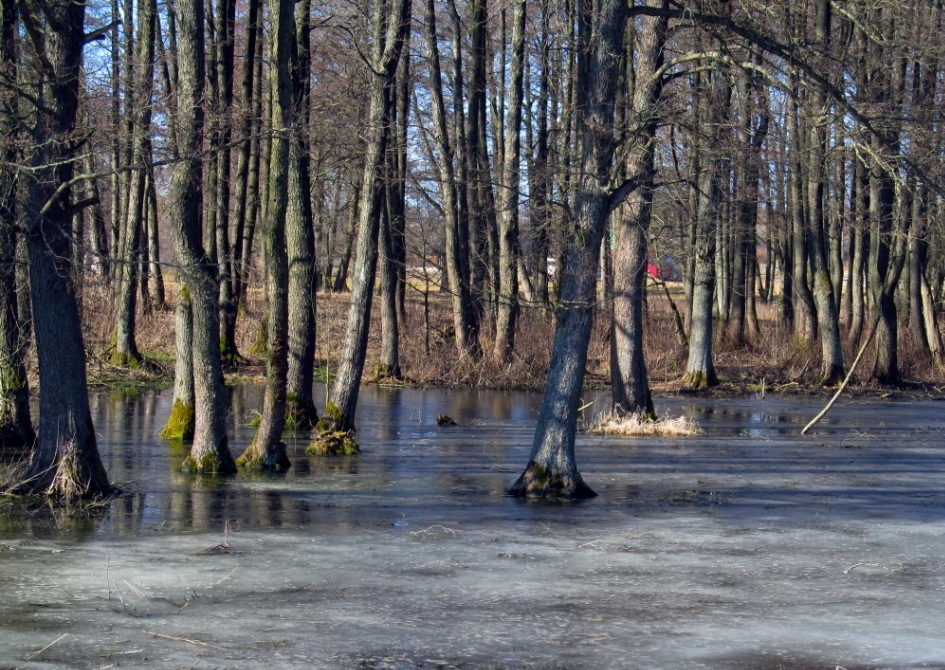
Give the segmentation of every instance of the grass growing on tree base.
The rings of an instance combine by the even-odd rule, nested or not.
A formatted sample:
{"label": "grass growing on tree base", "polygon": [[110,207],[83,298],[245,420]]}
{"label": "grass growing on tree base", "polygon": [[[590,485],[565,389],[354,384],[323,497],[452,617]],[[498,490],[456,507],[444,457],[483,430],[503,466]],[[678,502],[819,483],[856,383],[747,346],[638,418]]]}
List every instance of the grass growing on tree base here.
{"label": "grass growing on tree base", "polygon": [[317,434],[306,448],[306,453],[310,455],[329,456],[352,455],[356,455],[360,453],[360,449],[354,437],[353,431],[330,431]]}

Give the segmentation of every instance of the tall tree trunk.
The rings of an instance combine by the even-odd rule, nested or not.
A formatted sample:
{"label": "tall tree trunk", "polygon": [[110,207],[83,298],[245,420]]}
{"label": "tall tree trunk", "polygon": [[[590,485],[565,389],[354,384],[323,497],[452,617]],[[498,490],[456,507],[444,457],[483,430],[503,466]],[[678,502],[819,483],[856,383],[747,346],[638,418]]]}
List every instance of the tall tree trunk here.
{"label": "tall tree trunk", "polygon": [[853,180],[856,185],[855,214],[855,224],[853,230],[853,254],[850,261],[849,298],[851,306],[851,316],[848,334],[848,340],[851,344],[858,345],[862,335],[865,311],[865,271],[870,243],[869,223],[870,197],[868,170],[863,161],[857,158],[854,168]]}
{"label": "tall tree trunk", "polygon": [[[16,252],[17,241],[16,226],[18,213],[17,202],[17,181],[15,172],[8,167],[19,164],[21,157],[17,145],[21,137],[18,127],[18,101],[13,88],[3,85],[0,89],[0,173],[0,448],[20,449],[32,447],[36,436],[31,421],[28,386],[20,330],[17,319]],[[4,3],[0,10],[0,82],[17,82],[17,13],[12,3]]]}
{"label": "tall tree trunk", "polygon": [[[248,270],[244,247],[247,230],[253,227],[251,220],[255,215],[255,185],[258,181],[258,169],[252,169],[257,163],[259,140],[257,134],[253,132],[257,123],[261,94],[255,86],[261,54],[256,52],[262,46],[262,40],[258,39],[261,28],[260,13],[260,0],[250,0],[247,4],[244,64],[241,78],[239,104],[239,123],[236,136],[237,150],[231,213],[229,218],[233,227],[232,262],[229,279],[232,285],[229,292],[233,301],[238,305],[243,298],[243,291]],[[238,309],[222,309],[221,338],[235,343]]]}
{"label": "tall tree trunk", "polygon": [[[644,18],[636,36],[637,60],[629,56],[627,67],[631,68],[633,89],[630,93],[630,121],[636,125],[632,132],[633,142],[624,161],[624,175],[643,179],[641,186],[631,194],[612,219],[615,239],[613,264],[614,268],[613,315],[611,327],[611,368],[612,406],[615,411],[630,414],[639,412],[655,417],[644,358],[644,330],[643,326],[647,255],[647,237],[651,219],[654,184],[654,160],[657,136],[657,107],[662,96],[663,78],[656,74],[663,66],[668,20],[664,18]],[[666,1],[660,1],[660,6],[666,7]]]}
{"label": "tall tree trunk", "polygon": [[295,428],[312,429],[318,418],[313,396],[316,325],[316,306],[315,289],[316,267],[312,202],[309,190],[311,180],[310,145],[308,134],[310,100],[311,0],[302,0],[298,5],[296,21],[296,50],[292,70],[293,98],[293,122],[288,157],[288,197],[286,227],[286,237],[288,257],[288,330],[287,417]]}
{"label": "tall tree trunk", "polygon": [[[827,385],[833,384],[843,379],[844,369],[839,324],[838,303],[835,297],[830,272],[828,256],[827,223],[825,210],[827,130],[830,110],[826,94],[817,85],[810,90],[811,123],[808,132],[808,212],[812,271],[814,288],[813,293],[818,320],[818,328],[821,340],[822,358],[820,382]],[[814,33],[815,42],[824,49],[828,48],[831,19],[831,9],[830,0],[817,0]]]}
{"label": "tall tree trunk", "polygon": [[287,297],[289,286],[288,255],[286,249],[286,218],[289,198],[290,146],[293,141],[293,84],[290,63],[295,46],[294,29],[295,0],[276,0],[269,13],[270,57],[273,68],[270,78],[272,140],[268,170],[269,188],[263,240],[266,270],[266,287],[268,310],[267,371],[261,420],[254,439],[237,461],[240,467],[273,471],[285,471],[290,466],[282,436],[285,423],[289,344],[289,301]]}
{"label": "tall tree trunk", "polygon": [[521,145],[520,137],[523,111],[523,86],[525,47],[525,27],[526,5],[525,0],[516,0],[512,19],[511,66],[508,99],[508,114],[505,125],[503,159],[497,203],[497,210],[499,226],[498,247],[498,261],[499,289],[497,297],[497,313],[494,355],[497,361],[508,362],[513,351],[516,325],[519,308],[518,287],[518,261],[521,254],[519,239],[519,193]]}
{"label": "tall tree trunk", "polygon": [[233,279],[235,268],[230,226],[231,186],[230,174],[232,161],[230,145],[232,136],[234,85],[235,0],[216,0],[216,11],[215,22],[217,31],[216,58],[212,65],[216,70],[215,80],[217,84],[215,105],[217,129],[215,136],[217,145],[211,148],[215,153],[217,184],[214,194],[215,201],[209,205],[215,209],[214,217],[220,291],[220,342],[221,354],[225,364],[232,365],[242,359],[237,349],[234,334],[226,326],[235,323],[238,300]]}
{"label": "tall tree trunk", "polygon": [[374,0],[374,40],[371,66],[370,103],[367,120],[367,137],[358,221],[356,256],[344,349],[341,355],[337,374],[323,421],[335,431],[353,431],[360,382],[365,359],[377,258],[377,247],[384,188],[384,159],[389,139],[392,97],[388,91],[395,85],[397,67],[406,36],[410,13],[410,0],[397,0],[387,3],[383,0]]}
{"label": "tall tree trunk", "polygon": [[808,228],[806,224],[806,209],[803,192],[803,174],[802,167],[805,163],[801,156],[802,148],[806,145],[802,137],[800,117],[795,95],[789,98],[788,107],[788,120],[792,135],[792,142],[788,150],[790,158],[788,209],[792,226],[792,286],[794,298],[795,338],[802,342],[813,342],[817,332],[816,308],[808,279],[809,251],[808,242]]}
{"label": "tall tree trunk", "polygon": [[454,171],[454,152],[450,137],[443,97],[442,78],[436,32],[433,0],[426,0],[424,13],[426,30],[425,35],[431,74],[431,101],[433,113],[433,131],[440,154],[439,164],[441,197],[443,202],[445,241],[446,273],[450,290],[456,346],[460,356],[468,355],[476,358],[479,353],[476,320],[471,300],[468,273],[468,252],[460,209],[462,201],[460,189],[463,173],[456,175]]}
{"label": "tall tree trunk", "polygon": [[24,3],[19,5],[22,21],[31,23],[30,38],[33,51],[46,63],[46,74],[34,99],[43,101],[42,109],[31,110],[37,115],[30,171],[29,194],[23,214],[26,226],[34,336],[40,376],[39,431],[28,465],[20,481],[19,491],[83,497],[105,495],[112,490],[100,458],[90,414],[82,332],[71,276],[71,245],[69,235],[73,213],[69,184],[73,176],[77,150],[75,136],[84,35],[85,3],[60,0],[45,2],[40,13]]}
{"label": "tall tree trunk", "polygon": [[190,453],[182,467],[193,472],[225,474],[235,472],[235,464],[229,450],[226,432],[226,413],[219,343],[219,291],[214,272],[203,249],[201,223],[202,199],[202,165],[200,149],[204,115],[204,12],[201,0],[179,0],[177,8],[178,28],[178,85],[175,109],[177,124],[177,148],[181,159],[171,167],[171,189],[170,218],[173,223],[180,274],[190,293],[193,319],[192,357],[193,361],[195,421],[194,438]]}
{"label": "tall tree trunk", "polygon": [[156,7],[154,0],[142,0],[137,3],[138,35],[129,107],[126,115],[129,121],[132,169],[127,178],[128,194],[121,238],[123,242],[119,251],[118,289],[115,348],[110,361],[116,365],[136,365],[142,359],[137,347],[135,330],[142,229],[147,216],[146,183],[150,167],[150,132],[155,55]]}
{"label": "tall tree trunk", "polygon": [[713,360],[713,331],[712,306],[715,284],[716,231],[719,224],[723,161],[718,155],[723,145],[721,132],[730,100],[730,87],[726,73],[717,69],[700,75],[701,82],[696,85],[696,95],[705,96],[708,101],[706,125],[709,134],[708,143],[698,148],[696,194],[693,254],[695,264],[693,277],[691,320],[689,339],[689,357],[683,380],[685,385],[695,388],[717,385],[718,381]]}
{"label": "tall tree trunk", "polygon": [[510,495],[524,496],[582,498],[595,495],[578,473],[574,455],[574,440],[595,300],[599,249],[608,218],[615,204],[607,187],[613,177],[615,141],[614,131],[616,86],[621,66],[627,6],[619,0],[577,0],[580,30],[577,50],[578,64],[576,114],[581,132],[581,159],[567,261],[559,270],[562,282],[551,361],[529,461],[523,473],[509,490]]}

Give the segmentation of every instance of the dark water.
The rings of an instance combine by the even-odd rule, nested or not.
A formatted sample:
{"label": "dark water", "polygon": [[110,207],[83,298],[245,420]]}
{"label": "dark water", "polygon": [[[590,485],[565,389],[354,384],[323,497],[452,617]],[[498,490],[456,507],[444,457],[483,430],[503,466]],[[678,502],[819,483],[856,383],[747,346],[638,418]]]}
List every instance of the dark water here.
{"label": "dark water", "polygon": [[[620,439],[581,435],[576,453],[582,474],[600,496],[580,504],[526,503],[502,495],[526,463],[540,397],[529,393],[379,389],[363,388],[358,417],[361,456],[344,458],[307,457],[305,434],[288,441],[293,468],[283,476],[242,475],[218,481],[179,473],[185,451],[156,438],[170,408],[170,393],[95,397],[94,415],[106,468],[127,493],[109,506],[80,515],[43,506],[26,509],[0,500],[0,668],[716,668],[945,668],[945,404],[933,401],[842,401],[807,438],[798,434],[821,404],[769,397],[719,401],[667,398],[656,403],[661,416],[691,416],[707,433],[701,437]],[[260,390],[233,388],[229,430],[235,456],[251,441]],[[606,397],[588,393],[587,419],[606,407]],[[455,418],[458,427],[437,427],[440,412]]]}

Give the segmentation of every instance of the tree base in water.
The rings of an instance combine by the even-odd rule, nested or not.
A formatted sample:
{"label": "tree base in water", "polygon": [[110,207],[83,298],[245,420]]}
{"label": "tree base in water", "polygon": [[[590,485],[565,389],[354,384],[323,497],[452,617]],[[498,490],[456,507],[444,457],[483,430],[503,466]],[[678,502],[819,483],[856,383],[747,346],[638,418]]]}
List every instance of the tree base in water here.
{"label": "tree base in water", "polygon": [[195,424],[195,408],[193,404],[185,403],[178,399],[175,399],[167,422],[160,433],[161,437],[168,440],[192,441],[194,436]]}
{"label": "tree base in water", "polygon": [[241,456],[237,459],[236,464],[239,468],[253,470],[276,473],[285,472],[292,466],[287,454],[287,447],[282,441],[270,448],[263,450],[258,449],[252,443]]}
{"label": "tree base in water", "polygon": [[202,455],[196,458],[192,455],[188,456],[181,465],[181,470],[195,474],[223,475],[234,474],[236,471],[236,464],[227,451],[226,457],[221,457],[215,453]]}
{"label": "tree base in water", "polygon": [[307,404],[302,402],[290,392],[287,396],[285,419],[285,428],[290,430],[301,431],[307,431],[315,429],[318,421],[318,414],[314,405],[309,401]]}
{"label": "tree base in water", "polygon": [[353,431],[332,431],[319,434],[313,440],[306,448],[306,453],[312,455],[328,456],[349,455],[356,455],[360,453],[359,447],[353,436]]}
{"label": "tree base in water", "polygon": [[566,499],[587,499],[597,495],[591,488],[584,483],[579,473],[559,473],[531,461],[517,481],[508,489],[507,494],[514,497],[529,498]]}

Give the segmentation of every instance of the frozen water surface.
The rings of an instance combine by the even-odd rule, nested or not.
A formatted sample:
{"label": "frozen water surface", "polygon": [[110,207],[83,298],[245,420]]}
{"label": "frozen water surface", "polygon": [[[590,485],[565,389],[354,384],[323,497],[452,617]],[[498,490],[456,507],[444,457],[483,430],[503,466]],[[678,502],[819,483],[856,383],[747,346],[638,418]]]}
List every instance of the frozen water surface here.
{"label": "frozen water surface", "polygon": [[[502,496],[526,463],[539,395],[523,394],[365,389],[359,411],[361,457],[307,458],[303,441],[289,445],[295,466],[286,477],[239,476],[216,483],[176,472],[184,452],[155,438],[170,408],[170,393],[126,401],[99,396],[94,411],[106,466],[130,494],[83,519],[50,509],[18,510],[5,501],[0,513],[0,668],[339,668],[344,669],[683,668],[786,669],[945,668],[945,404],[932,401],[844,401],[806,438],[798,433],[821,404],[781,399],[712,400],[663,399],[656,405],[661,414],[693,416],[708,433],[691,439],[579,437],[578,459],[584,478],[601,496],[582,503],[528,503]],[[246,423],[259,404],[256,388],[233,390],[232,449],[237,455],[252,436]],[[459,427],[437,427],[436,414],[452,415]]]}

